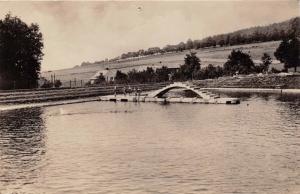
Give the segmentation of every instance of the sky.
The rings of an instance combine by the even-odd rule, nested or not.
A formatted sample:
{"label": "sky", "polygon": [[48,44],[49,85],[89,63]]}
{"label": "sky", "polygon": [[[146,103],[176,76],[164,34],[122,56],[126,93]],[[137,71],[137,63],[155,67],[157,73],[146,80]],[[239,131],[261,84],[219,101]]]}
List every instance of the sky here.
{"label": "sky", "polygon": [[19,16],[26,24],[34,23],[38,24],[43,35],[44,45],[44,55],[42,63],[42,71],[70,68],[87,61],[92,62],[115,57],[120,55],[125,52],[138,50],[156,46],[162,47],[168,44],[176,44],[182,41],[186,42],[189,38],[193,39],[201,39],[213,35],[230,32],[248,27],[265,25],[276,22],[280,22],[294,17],[299,16],[299,1],[295,0],[277,1],[273,1],[267,0],[263,1],[245,0],[235,1],[218,0],[220,1],[197,1],[183,2],[155,1],[149,2],[142,1],[130,2],[102,1],[104,2],[94,1],[87,2],[79,1],[67,1],[61,2],[57,1],[47,2],[40,1],[36,2],[18,1],[20,2],[0,2],[0,19],[4,18],[6,14],[10,12],[14,16]]}

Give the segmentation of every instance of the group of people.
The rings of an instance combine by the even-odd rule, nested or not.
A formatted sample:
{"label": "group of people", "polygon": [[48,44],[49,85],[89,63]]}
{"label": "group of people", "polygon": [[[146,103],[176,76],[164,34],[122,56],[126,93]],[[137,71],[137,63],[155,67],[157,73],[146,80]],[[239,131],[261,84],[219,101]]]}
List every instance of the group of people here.
{"label": "group of people", "polygon": [[[122,90],[124,95],[126,96],[128,94],[130,95],[131,93],[132,95],[133,91],[135,96],[140,96],[141,94],[141,89],[137,87],[134,87],[132,90],[131,86],[126,87],[125,85]],[[114,89],[114,94],[116,97],[117,93],[117,86],[115,86]]]}

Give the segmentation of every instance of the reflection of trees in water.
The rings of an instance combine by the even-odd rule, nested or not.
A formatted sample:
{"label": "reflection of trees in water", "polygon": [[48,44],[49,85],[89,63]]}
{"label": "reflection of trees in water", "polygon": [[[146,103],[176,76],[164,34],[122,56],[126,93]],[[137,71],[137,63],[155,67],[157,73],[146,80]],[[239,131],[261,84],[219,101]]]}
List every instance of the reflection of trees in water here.
{"label": "reflection of trees in water", "polygon": [[217,91],[213,91],[213,93],[215,93],[222,97],[227,97],[240,98],[242,101],[247,100],[253,96],[253,94],[252,93],[240,92],[233,92],[221,91],[223,92]]}
{"label": "reflection of trees in water", "polygon": [[0,175],[0,183],[9,182],[13,182],[17,180],[21,181],[22,179],[23,184],[29,183],[34,180],[37,175],[38,168],[43,155],[45,152],[45,131],[44,122],[42,116],[43,110],[40,108],[31,108],[29,109],[23,109],[1,112],[0,113],[0,164],[1,168]]}
{"label": "reflection of trees in water", "polygon": [[284,116],[285,116],[287,121],[298,122],[299,125],[300,123],[300,95],[292,94],[282,94],[284,95],[280,95],[275,99],[281,102],[280,105],[282,107],[280,110],[280,114]]}
{"label": "reflection of trees in water", "polygon": [[281,101],[282,102],[290,102],[295,103],[299,105],[300,103],[300,95],[298,94],[281,94],[283,95],[278,95],[277,100]]}

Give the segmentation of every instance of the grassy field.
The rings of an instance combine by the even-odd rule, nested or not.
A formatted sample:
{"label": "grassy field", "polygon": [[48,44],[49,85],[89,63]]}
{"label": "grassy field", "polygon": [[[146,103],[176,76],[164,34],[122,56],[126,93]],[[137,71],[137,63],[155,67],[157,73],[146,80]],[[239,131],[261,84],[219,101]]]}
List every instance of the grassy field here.
{"label": "grassy field", "polygon": [[[129,59],[117,62],[110,63],[104,64],[95,64],[87,66],[53,71],[49,72],[42,72],[42,76],[50,80],[51,74],[56,74],[56,79],[60,79],[63,83],[63,85],[68,86],[71,80],[77,79],[77,83],[81,84],[81,79],[84,84],[98,71],[103,69],[107,67],[110,68],[115,68],[119,69],[123,72],[127,72],[133,69],[140,70],[144,69],[148,66],[156,68],[163,66],[173,67],[177,67],[184,63],[184,57],[190,51],[185,51],[181,52],[173,53],[168,53],[161,55],[156,55],[135,59]],[[233,49],[239,49],[250,54],[255,63],[259,63],[261,57],[263,53],[268,53],[273,60],[272,67],[282,68],[282,66],[279,62],[275,60],[274,53],[280,42],[278,41],[271,41],[273,42],[257,43],[225,47],[207,48],[196,50],[195,51],[200,59],[203,66],[210,64],[222,66],[226,61],[228,56]]]}

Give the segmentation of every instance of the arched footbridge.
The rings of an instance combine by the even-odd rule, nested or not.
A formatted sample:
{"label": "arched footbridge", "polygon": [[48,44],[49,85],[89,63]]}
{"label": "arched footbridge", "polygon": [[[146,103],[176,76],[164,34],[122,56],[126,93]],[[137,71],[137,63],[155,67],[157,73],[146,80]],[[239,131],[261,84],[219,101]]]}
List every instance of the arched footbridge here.
{"label": "arched footbridge", "polygon": [[[217,95],[203,88],[201,88],[191,83],[187,82],[176,82],[162,88],[149,93],[144,95],[115,95],[101,96],[100,99],[102,101],[111,101],[118,102],[116,101],[127,102],[162,102],[166,103],[167,102],[194,103],[217,104],[239,104],[240,100],[237,98],[221,98]],[[197,94],[197,97],[193,98],[182,97],[170,98],[163,98],[163,95],[169,91],[173,89],[178,89],[176,88],[180,88],[184,89],[189,90]]]}
{"label": "arched footbridge", "polygon": [[173,82],[175,83],[166,86],[160,89],[148,94],[148,97],[160,97],[162,96],[169,91],[173,89],[177,89],[180,88],[192,91],[200,97],[206,100],[208,100],[220,98],[219,96],[210,92],[191,83],[185,82]]}

